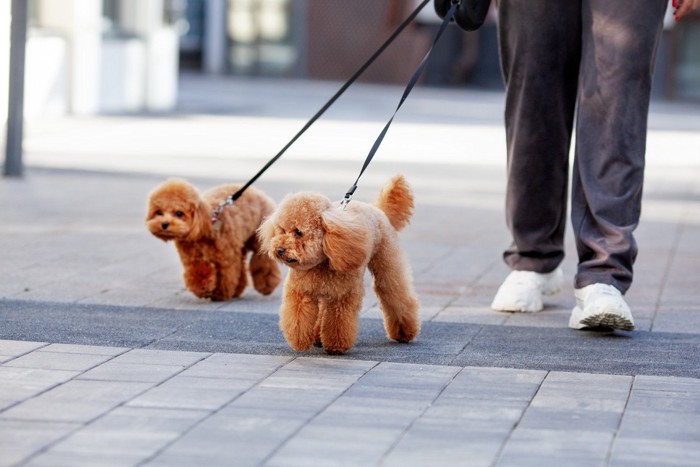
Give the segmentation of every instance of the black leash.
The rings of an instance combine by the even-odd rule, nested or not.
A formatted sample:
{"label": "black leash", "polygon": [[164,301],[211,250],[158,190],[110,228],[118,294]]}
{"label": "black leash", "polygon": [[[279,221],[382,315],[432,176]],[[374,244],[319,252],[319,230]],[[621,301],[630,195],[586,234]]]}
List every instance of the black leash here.
{"label": "black leash", "polygon": [[459,1],[454,1],[445,15],[442,23],[436,35],[430,48],[420,63],[407,85],[396,109],[376,140],[367,156],[356,180],[346,193],[341,203],[342,208],[345,209],[347,205],[351,200],[354,193],[356,191],[358,182],[375,155],[397,113],[405,101],[415,85],[423,71],[427,63],[433,49],[444,32],[447,26],[454,16],[456,10],[460,3]]}
{"label": "black leash", "polygon": [[219,217],[225,207],[234,203],[243,193],[248,188],[286,152],[310,126],[318,120],[331,106],[366,70],[414,19],[420,11],[431,0],[424,0],[397,28],[379,48],[340,88],[309,120],[293,138],[272,158],[247,182],[236,192],[231,195],[216,208],[212,213],[211,219],[215,229],[220,228],[221,224]]}
{"label": "black leash", "polygon": [[[306,123],[292,139],[247,182],[237,191],[220,204],[212,213],[211,220],[215,229],[220,229],[221,223],[219,217],[226,206],[234,204],[236,200],[296,142],[300,136],[328,110],[332,105],[366,70],[416,17],[419,13],[431,0],[423,0],[415,9],[396,29],[389,37],[377,50]],[[432,49],[444,30],[447,24],[454,15],[455,6],[459,4],[459,0],[451,0],[455,3],[447,14],[430,50],[421,63],[416,73],[409,84],[411,89],[419,77]],[[360,177],[376,151],[374,147],[362,169]],[[377,149],[388,128],[390,121],[376,144]],[[410,90],[408,89],[401,101],[400,106]],[[353,187],[352,192],[355,190],[359,176]],[[348,194],[346,196],[345,205],[349,202]],[[349,193],[350,199],[353,193]]]}

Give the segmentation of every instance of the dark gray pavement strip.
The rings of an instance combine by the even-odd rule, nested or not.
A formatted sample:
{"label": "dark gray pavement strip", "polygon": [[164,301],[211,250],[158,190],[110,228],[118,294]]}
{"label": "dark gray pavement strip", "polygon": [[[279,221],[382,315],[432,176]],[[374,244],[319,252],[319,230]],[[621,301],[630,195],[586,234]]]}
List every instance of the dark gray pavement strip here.
{"label": "dark gray pavement strip", "polygon": [[[409,345],[393,343],[385,337],[382,322],[376,319],[362,319],[357,345],[342,358],[437,365],[480,366],[615,374],[673,376],[700,378],[700,335],[656,332],[606,333],[576,331],[564,328],[538,328],[426,322],[417,341]],[[278,328],[276,315],[213,311],[174,310],[24,301],[0,300],[0,339],[174,350],[281,355],[325,356],[322,350],[315,348],[305,353],[297,353],[288,348]]]}

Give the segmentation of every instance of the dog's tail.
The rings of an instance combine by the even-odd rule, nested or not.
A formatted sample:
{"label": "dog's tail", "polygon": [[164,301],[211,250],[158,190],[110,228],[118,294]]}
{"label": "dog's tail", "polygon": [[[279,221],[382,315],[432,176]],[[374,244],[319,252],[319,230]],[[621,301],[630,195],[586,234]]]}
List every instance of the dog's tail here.
{"label": "dog's tail", "polygon": [[379,195],[375,205],[385,213],[393,227],[398,231],[404,228],[409,222],[413,214],[414,203],[412,191],[402,174],[398,174],[391,179],[384,187]]}

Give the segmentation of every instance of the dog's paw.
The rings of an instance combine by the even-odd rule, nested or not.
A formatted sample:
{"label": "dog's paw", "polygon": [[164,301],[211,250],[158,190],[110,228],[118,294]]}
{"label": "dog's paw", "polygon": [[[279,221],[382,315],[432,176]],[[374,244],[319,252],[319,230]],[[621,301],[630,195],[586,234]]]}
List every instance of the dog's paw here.
{"label": "dog's paw", "polygon": [[342,355],[346,353],[349,348],[338,348],[324,347],[324,351],[329,355]]}
{"label": "dog's paw", "polygon": [[253,285],[256,290],[263,295],[269,295],[276,289],[279,284],[281,280],[280,273],[275,274],[259,275],[253,276]]}
{"label": "dog's paw", "polygon": [[354,339],[351,339],[350,336],[335,336],[335,338],[331,338],[330,336],[325,336],[322,342],[322,346],[325,352],[330,355],[341,355],[345,353],[353,347],[354,343]]}
{"label": "dog's paw", "polygon": [[204,262],[196,262],[189,264],[184,273],[184,279],[186,287],[195,295],[200,298],[210,298],[214,292],[216,287],[216,280],[215,269],[211,264]]}
{"label": "dog's paw", "polygon": [[250,264],[250,272],[255,290],[264,295],[269,295],[275,290],[282,280],[282,276],[280,268],[276,263],[260,259],[256,256],[254,256]]}
{"label": "dog's paw", "polygon": [[313,343],[312,341],[306,342],[292,341],[288,339],[288,342],[291,348],[296,351],[307,351],[312,347]]}
{"label": "dog's paw", "polygon": [[408,321],[410,322],[398,323],[393,323],[393,325],[389,325],[386,330],[389,338],[401,343],[408,343],[417,337],[420,331],[420,325],[418,322]]}
{"label": "dog's paw", "polygon": [[284,332],[284,336],[291,348],[296,351],[307,351],[314,345],[315,341],[312,334],[308,332],[302,332],[298,330],[293,330]]}

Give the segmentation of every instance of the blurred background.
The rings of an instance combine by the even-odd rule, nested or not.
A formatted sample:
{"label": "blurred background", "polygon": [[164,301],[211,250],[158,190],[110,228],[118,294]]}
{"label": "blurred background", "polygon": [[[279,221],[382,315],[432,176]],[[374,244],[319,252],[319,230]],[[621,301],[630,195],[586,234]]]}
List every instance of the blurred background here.
{"label": "blurred background", "polygon": [[[140,112],[160,112],[174,110],[178,101],[178,80],[182,73],[306,80],[346,80],[418,3],[409,0],[28,0],[29,15],[26,54],[24,118]],[[499,90],[502,86],[498,63],[494,11],[480,31],[466,33],[452,26],[435,53],[421,82],[423,86],[456,87]],[[700,13],[696,12],[675,25],[671,18],[667,21],[658,55],[653,97],[657,100],[700,101]],[[418,19],[362,78],[366,82],[394,84],[404,83],[428,47],[437,24],[432,5],[428,5]],[[0,7],[0,117],[6,119],[9,59],[10,1],[2,1]]]}

